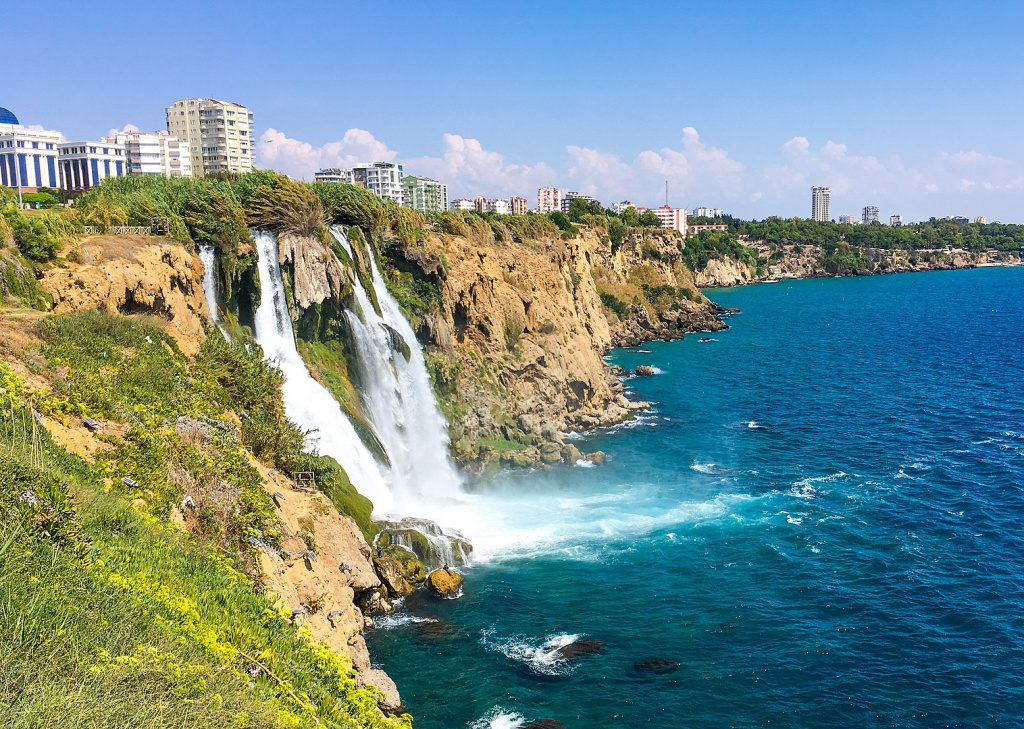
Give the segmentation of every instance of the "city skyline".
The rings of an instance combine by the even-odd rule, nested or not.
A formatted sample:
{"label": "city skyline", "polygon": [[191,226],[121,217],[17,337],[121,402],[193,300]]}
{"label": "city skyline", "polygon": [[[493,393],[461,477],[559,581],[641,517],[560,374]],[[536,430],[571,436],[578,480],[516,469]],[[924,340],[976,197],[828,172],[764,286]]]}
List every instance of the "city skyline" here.
{"label": "city skyline", "polygon": [[[92,139],[129,124],[148,132],[162,129],[167,101],[193,95],[238,102],[256,111],[256,163],[308,180],[321,167],[343,167],[360,162],[391,161],[448,184],[452,197],[517,195],[550,184],[611,201],[627,197],[647,205],[660,204],[665,179],[670,180],[672,206],[712,204],[744,218],[806,216],[806,188],[829,185],[839,208],[870,201],[915,220],[957,212],[1018,221],[1024,208],[1024,143],[1014,126],[1024,100],[1006,91],[1020,86],[1024,59],[1012,31],[1024,18],[1020,5],[908,2],[895,7],[874,2],[851,3],[824,17],[803,1],[755,8],[739,3],[661,5],[569,2],[554,8],[535,3],[496,7],[492,14],[469,13],[457,2],[443,12],[403,1],[383,7],[313,1],[297,9],[256,2],[245,34],[232,35],[212,49],[187,29],[196,14],[210,27],[234,23],[230,9],[186,1],[178,13],[160,15],[159,33],[74,65],[42,82],[30,73],[11,76],[0,100],[27,124],[62,130],[69,139]],[[8,13],[21,32],[9,38],[12,57],[30,57],[30,38],[46,37],[72,54],[95,32],[126,34],[157,10],[140,7],[127,16],[103,0],[86,7],[58,0],[46,15],[18,5]],[[403,52],[347,73],[353,62],[334,35],[339,25],[398,41]],[[446,73],[432,81],[409,75],[404,57],[428,53]],[[173,72],[152,73],[171,56],[204,52],[203,64],[175,64]],[[809,84],[806,63],[823,57],[829,69],[828,84]],[[885,8],[886,25],[867,32],[854,20]],[[967,11],[980,34],[959,33]],[[866,78],[879,94],[854,95]],[[630,54],[604,53],[605,47],[631,47]],[[769,54],[764,37],[776,39]]]}

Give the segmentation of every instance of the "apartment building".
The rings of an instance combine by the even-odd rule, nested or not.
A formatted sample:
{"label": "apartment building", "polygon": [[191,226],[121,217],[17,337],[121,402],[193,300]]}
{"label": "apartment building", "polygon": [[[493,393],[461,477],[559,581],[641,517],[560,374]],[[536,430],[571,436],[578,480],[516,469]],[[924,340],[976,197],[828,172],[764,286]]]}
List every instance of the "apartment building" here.
{"label": "apartment building", "polygon": [[621,201],[612,204],[611,208],[615,213],[620,215],[628,208],[633,208],[635,211],[637,206],[633,203],[629,201]]}
{"label": "apartment building", "polygon": [[403,202],[405,206],[423,213],[442,212],[448,210],[448,194],[446,185],[430,178],[411,176],[402,177]]}
{"label": "apartment building", "polygon": [[562,208],[562,191],[556,188],[548,186],[538,189],[538,201],[537,212],[542,214],[554,211],[560,211]]}
{"label": "apartment building", "polygon": [[862,224],[866,225],[879,222],[879,210],[877,206],[865,206],[862,210]]}
{"label": "apartment building", "polygon": [[816,186],[811,188],[812,196],[812,202],[811,219],[820,222],[830,222],[830,188]]}
{"label": "apartment building", "polygon": [[116,141],[123,148],[127,170],[130,175],[177,177],[191,177],[191,158],[187,143],[164,131],[157,132],[121,132],[116,135]]}
{"label": "apartment building", "polygon": [[348,169],[338,168],[323,168],[315,174],[315,180],[319,182],[338,183],[345,183],[363,187],[379,197],[392,200],[402,206],[404,202],[403,181],[404,173],[402,165],[386,162],[360,164]]}
{"label": "apartment building", "polygon": [[475,210],[475,204],[473,200],[463,198],[451,201],[450,208],[453,211],[458,211],[467,212]]}
{"label": "apartment building", "polygon": [[73,195],[80,194],[100,184],[104,179],[112,177],[124,177],[127,173],[124,145],[120,143],[116,137],[101,137],[99,141],[64,142],[58,145],[58,162],[63,182],[63,188]]}
{"label": "apartment building", "polygon": [[509,202],[510,202],[511,210],[513,215],[525,215],[528,210],[528,202],[526,198],[515,196],[511,196]]}
{"label": "apartment building", "polygon": [[684,209],[676,209],[666,205],[651,210],[658,218],[662,227],[671,229],[687,233],[687,211]]}
{"label": "apartment building", "polygon": [[0,107],[0,185],[8,187],[20,187],[23,192],[34,192],[40,187],[60,188],[61,184],[57,148],[64,138],[60,132],[29,129],[19,123],[18,118],[6,109]]}
{"label": "apartment building", "polygon": [[[700,224],[696,225],[687,225],[687,235],[696,235],[705,231],[712,231],[727,232],[729,227],[725,224]],[[699,216],[702,217],[709,217],[707,216]]]}
{"label": "apartment building", "polygon": [[509,200],[501,199],[486,200],[485,211],[503,215],[512,214],[512,206]]}
{"label": "apartment building", "polygon": [[903,224],[902,216],[899,214],[890,215],[889,224],[892,227],[901,227]]}
{"label": "apartment building", "polygon": [[255,137],[252,112],[245,106],[235,103],[203,98],[189,98],[175,101],[166,111],[168,133],[185,142],[189,152],[191,175],[198,177],[217,172],[229,172],[244,173],[253,170]]}
{"label": "apartment building", "polygon": [[837,219],[839,223],[844,224],[856,224],[858,221],[854,215],[840,215]]}
{"label": "apartment building", "polygon": [[724,213],[722,209],[700,206],[695,208],[692,214],[693,217],[714,218],[718,218],[723,217]]}

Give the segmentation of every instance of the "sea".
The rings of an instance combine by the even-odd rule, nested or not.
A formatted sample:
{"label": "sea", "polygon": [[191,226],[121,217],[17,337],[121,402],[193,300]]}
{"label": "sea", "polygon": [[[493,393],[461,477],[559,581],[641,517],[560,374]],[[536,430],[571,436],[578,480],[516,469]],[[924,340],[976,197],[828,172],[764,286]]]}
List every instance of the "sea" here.
{"label": "sea", "polygon": [[[628,727],[1024,727],[1024,267],[792,281],[707,291],[711,300],[741,312],[728,317],[729,330],[613,351],[607,360],[630,370],[647,363],[657,374],[625,379],[628,397],[653,403],[650,411],[628,423],[575,438],[582,452],[604,451],[605,466],[569,465],[544,471],[504,473],[476,487],[475,497],[492,516],[458,600],[438,600],[417,592],[366,636],[374,661],[394,678],[418,729],[510,727],[555,718],[570,729]],[[585,655],[560,661],[558,647],[587,640]]]}

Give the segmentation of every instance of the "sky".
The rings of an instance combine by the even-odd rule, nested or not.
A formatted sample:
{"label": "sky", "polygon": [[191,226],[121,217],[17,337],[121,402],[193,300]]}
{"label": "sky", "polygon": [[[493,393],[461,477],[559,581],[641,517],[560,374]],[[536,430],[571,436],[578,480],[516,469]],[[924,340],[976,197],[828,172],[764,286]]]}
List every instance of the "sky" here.
{"label": "sky", "polygon": [[164,109],[177,98],[204,96],[245,103],[255,114],[258,164],[308,180],[319,167],[385,160],[449,184],[449,198],[521,194],[535,203],[537,188],[548,184],[593,195],[606,204],[625,199],[648,207],[668,202],[677,207],[712,206],[744,218],[810,216],[810,186],[832,187],[831,215],[856,214],[866,205],[878,205],[883,221],[896,212],[908,221],[957,214],[1024,223],[1024,42],[1024,2],[829,1],[601,2],[326,0],[166,3],[50,0],[45,9],[21,2],[4,9],[5,45],[0,101],[25,123],[59,130],[72,140],[92,139],[129,124],[148,131],[165,128]]}

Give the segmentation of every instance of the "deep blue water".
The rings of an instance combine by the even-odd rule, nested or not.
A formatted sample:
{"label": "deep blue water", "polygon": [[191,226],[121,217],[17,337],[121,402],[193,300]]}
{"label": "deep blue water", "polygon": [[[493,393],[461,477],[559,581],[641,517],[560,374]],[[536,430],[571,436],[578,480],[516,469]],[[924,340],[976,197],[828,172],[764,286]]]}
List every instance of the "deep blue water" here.
{"label": "deep blue water", "polygon": [[[631,426],[591,436],[579,447],[608,453],[607,466],[507,476],[486,487],[482,500],[495,503],[495,532],[516,531],[467,574],[465,596],[456,602],[410,597],[403,617],[368,636],[372,655],[396,681],[418,727],[515,726],[517,719],[557,718],[571,729],[595,727],[1024,727],[1024,268],[799,281],[710,292],[712,300],[742,310],[712,342],[653,343],[648,354],[620,349],[610,359],[626,367],[653,363],[662,374],[627,381],[635,396],[655,403],[654,413]],[[562,667],[531,660],[533,647],[567,634],[605,642],[605,651]],[[679,669],[664,675],[637,675],[632,664],[646,658],[675,659]],[[410,615],[437,618],[444,622],[399,624]]]}

